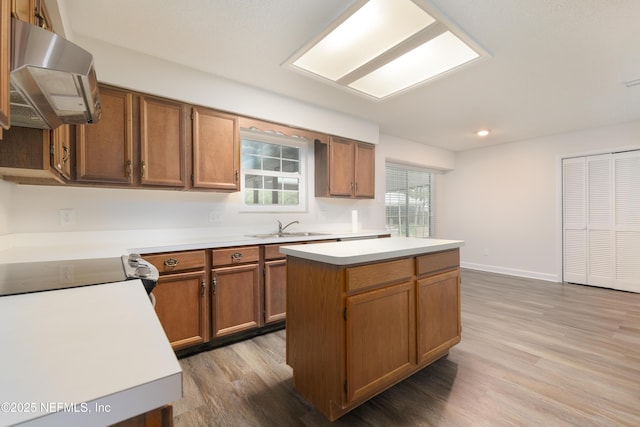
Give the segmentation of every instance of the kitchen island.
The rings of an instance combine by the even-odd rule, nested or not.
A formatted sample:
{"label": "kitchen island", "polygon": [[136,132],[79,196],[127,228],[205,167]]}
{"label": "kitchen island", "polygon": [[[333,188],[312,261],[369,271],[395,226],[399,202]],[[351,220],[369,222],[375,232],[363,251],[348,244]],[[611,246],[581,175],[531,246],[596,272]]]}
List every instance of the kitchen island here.
{"label": "kitchen island", "polygon": [[287,362],[293,369],[293,387],[331,421],[336,419],[381,392],[447,354],[450,348],[459,342],[461,334],[459,288],[459,249],[465,242],[456,240],[388,238],[382,239],[288,246],[281,247],[281,252],[287,255],[287,297],[286,352]]}

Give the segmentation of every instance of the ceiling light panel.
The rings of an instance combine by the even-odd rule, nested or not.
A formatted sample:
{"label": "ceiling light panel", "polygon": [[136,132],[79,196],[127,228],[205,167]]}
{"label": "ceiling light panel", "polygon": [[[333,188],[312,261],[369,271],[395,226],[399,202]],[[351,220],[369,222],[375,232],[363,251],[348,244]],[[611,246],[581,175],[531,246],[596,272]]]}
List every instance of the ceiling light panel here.
{"label": "ceiling light panel", "polygon": [[401,56],[363,77],[348,86],[377,98],[383,98],[389,95],[430,79],[479,57],[480,55],[449,31],[442,34]]}
{"label": "ceiling light panel", "polygon": [[488,54],[456,28],[435,10],[427,5],[425,0],[361,0],[319,37],[318,41],[291,57],[285,64],[308,75],[378,100],[382,99],[421,83],[432,79]]}
{"label": "ceiling light panel", "polygon": [[371,0],[363,6],[339,25],[293,63],[297,67],[329,79],[335,81],[366,63],[435,22],[436,20],[410,0]]}

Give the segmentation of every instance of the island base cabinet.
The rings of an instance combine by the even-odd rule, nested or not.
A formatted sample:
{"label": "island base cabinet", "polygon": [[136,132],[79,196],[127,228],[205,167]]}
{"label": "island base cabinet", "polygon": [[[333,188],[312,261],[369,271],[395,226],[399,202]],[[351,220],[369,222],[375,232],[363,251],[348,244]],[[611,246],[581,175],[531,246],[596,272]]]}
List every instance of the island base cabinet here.
{"label": "island base cabinet", "polygon": [[419,333],[417,337],[418,363],[428,363],[441,357],[454,345],[460,342],[461,330],[459,304],[459,270],[452,271],[417,280],[417,320]]}
{"label": "island base cabinet", "polygon": [[459,250],[438,252],[374,262],[368,264],[338,265],[287,255],[287,319],[286,350],[287,362],[293,370],[293,387],[332,422],[379,393],[417,372],[436,360],[448,354],[450,348],[460,341]]}
{"label": "island base cabinet", "polygon": [[413,370],[416,362],[415,354],[414,325],[414,300],[413,283],[407,282],[346,298],[346,351],[347,381],[345,386],[347,403],[365,399],[403,378]]}

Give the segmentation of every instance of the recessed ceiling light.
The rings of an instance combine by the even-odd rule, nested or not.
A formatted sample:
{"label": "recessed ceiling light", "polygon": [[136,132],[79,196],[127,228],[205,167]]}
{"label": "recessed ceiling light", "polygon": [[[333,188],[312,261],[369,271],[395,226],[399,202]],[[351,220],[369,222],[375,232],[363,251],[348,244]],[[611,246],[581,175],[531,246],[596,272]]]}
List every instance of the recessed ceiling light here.
{"label": "recessed ceiling light", "polygon": [[477,136],[481,137],[485,137],[489,135],[491,131],[487,129],[483,129],[476,132]]}
{"label": "recessed ceiling light", "polygon": [[381,99],[443,74],[482,57],[488,57],[487,53],[449,23],[434,10],[426,11],[425,0],[370,0],[358,2],[319,36],[290,58],[285,65],[309,75],[374,98]]}

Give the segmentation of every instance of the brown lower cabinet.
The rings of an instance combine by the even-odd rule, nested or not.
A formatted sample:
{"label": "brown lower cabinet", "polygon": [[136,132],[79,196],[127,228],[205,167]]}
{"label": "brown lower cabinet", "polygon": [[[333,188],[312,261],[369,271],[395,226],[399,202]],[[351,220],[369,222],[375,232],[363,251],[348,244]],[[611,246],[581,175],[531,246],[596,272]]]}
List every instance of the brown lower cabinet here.
{"label": "brown lower cabinet", "polygon": [[148,254],[142,254],[143,258],[155,266],[161,275],[153,293],[155,300],[155,310],[173,348],[180,357],[283,327],[286,316],[287,262],[280,250],[281,245],[332,242],[335,238],[321,241],[295,242],[277,244],[255,245]]}
{"label": "brown lower cabinet", "polygon": [[212,304],[213,338],[218,337],[256,328],[262,325],[260,314],[259,247],[255,246],[212,249]]}
{"label": "brown lower cabinet", "polygon": [[287,363],[293,368],[293,387],[332,421],[379,393],[447,354],[450,348],[460,341],[459,250],[455,249],[394,260],[357,265],[339,266],[293,257],[287,257]]}
{"label": "brown lower cabinet", "polygon": [[166,334],[174,350],[178,350],[194,346],[208,341],[209,336],[209,316],[205,262],[205,250],[143,255],[145,259],[154,265],[160,271],[160,277],[153,293],[155,297],[155,310]]}
{"label": "brown lower cabinet", "polygon": [[284,320],[286,317],[286,259],[279,259],[275,260],[265,261],[264,266],[264,322],[269,323]]}

